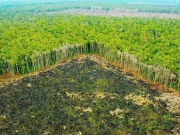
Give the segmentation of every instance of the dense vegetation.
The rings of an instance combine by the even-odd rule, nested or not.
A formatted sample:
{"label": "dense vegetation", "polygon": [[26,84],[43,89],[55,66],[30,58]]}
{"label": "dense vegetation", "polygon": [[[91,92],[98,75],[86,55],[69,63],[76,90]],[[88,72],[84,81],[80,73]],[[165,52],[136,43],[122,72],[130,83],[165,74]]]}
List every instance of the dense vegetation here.
{"label": "dense vegetation", "polygon": [[[44,14],[48,12],[63,10],[73,8],[85,8],[89,9],[88,4],[84,2],[80,3],[81,6],[77,7],[78,1],[72,3],[68,1],[63,3],[55,1],[43,3],[42,0],[38,2],[28,2],[24,4],[11,2],[8,6],[7,2],[1,4],[0,13],[0,74],[7,73],[19,73],[21,74],[26,73],[44,66],[51,65],[59,61],[59,58],[55,60],[46,62],[46,64],[38,64],[34,65],[37,59],[46,59],[41,57],[49,56],[49,54],[58,49],[63,44],[83,44],[95,43],[110,48],[111,51],[117,53],[118,51],[127,52],[136,56],[140,62],[156,66],[159,65],[170,70],[176,75],[176,79],[172,80],[173,77],[166,81],[175,81],[177,84],[180,74],[180,42],[179,38],[180,32],[180,20],[176,19],[135,18],[129,17],[130,18],[124,17],[120,18],[116,17],[85,16],[81,15],[66,15]],[[114,2],[107,4],[109,0],[105,5],[112,9],[111,4],[118,5]],[[125,9],[132,9],[133,5],[129,7],[124,5]],[[109,10],[108,8],[104,8],[106,6],[101,6],[105,10]],[[140,9],[141,5],[134,4]],[[55,5],[54,10],[50,10]],[[119,3],[123,5],[128,3]],[[167,7],[173,7],[172,5]]]}
{"label": "dense vegetation", "polygon": [[[27,61],[31,62],[34,54],[35,56],[38,52],[49,51],[57,48],[63,44],[85,44],[89,42],[95,42],[100,45],[105,45],[106,47],[110,47],[113,51],[117,52],[119,50],[123,52],[128,52],[137,56],[139,60],[148,64],[152,64],[159,65],[166,67],[172,71],[176,74],[180,74],[180,59],[179,55],[180,50],[179,39],[180,32],[178,28],[180,27],[179,20],[159,19],[130,18],[102,17],[88,16],[56,15],[42,16],[38,15],[34,16],[30,15],[29,16],[19,17],[9,20],[11,21],[3,20],[1,23],[2,28],[1,31],[1,51],[0,55],[1,61],[0,68],[1,66],[1,73],[9,72],[3,70],[8,70],[7,65],[24,65]],[[21,20],[23,21],[19,21],[20,17],[22,17]]]}

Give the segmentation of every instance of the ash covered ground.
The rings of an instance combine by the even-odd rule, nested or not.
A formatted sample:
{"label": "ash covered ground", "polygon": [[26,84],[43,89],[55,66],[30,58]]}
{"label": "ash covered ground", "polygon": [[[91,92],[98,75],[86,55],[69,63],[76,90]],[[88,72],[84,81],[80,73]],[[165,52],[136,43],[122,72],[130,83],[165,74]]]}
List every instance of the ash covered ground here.
{"label": "ash covered ground", "polygon": [[176,134],[180,133],[179,128],[179,111],[170,111],[168,108],[168,104],[161,96],[162,94],[149,88],[144,82],[135,80],[132,75],[128,75],[101,58],[93,55],[89,55],[73,59],[65,63],[58,65],[55,67],[23,78],[8,84],[0,87],[0,134],[5,135],[16,134],[20,135],[31,134],[44,135],[59,134],[84,134],[89,135],[96,134],[100,135],[111,134],[127,134],[131,135],[158,134]]}

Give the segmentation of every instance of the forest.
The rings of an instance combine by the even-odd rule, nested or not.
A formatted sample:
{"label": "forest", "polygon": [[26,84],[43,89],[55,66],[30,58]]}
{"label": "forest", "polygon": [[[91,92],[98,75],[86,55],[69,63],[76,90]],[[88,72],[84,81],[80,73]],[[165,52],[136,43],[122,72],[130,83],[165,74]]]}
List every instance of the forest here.
{"label": "forest", "polygon": [[89,10],[93,8],[102,8],[102,9],[107,11],[113,9],[118,9],[122,11],[131,10],[129,11],[137,12],[158,13],[170,13],[179,14],[180,12],[180,4],[179,0],[173,0],[173,2],[170,0],[142,0],[92,0],[43,0],[25,0],[27,1],[21,0],[5,0],[7,1],[0,0],[1,4],[0,5],[0,9],[1,11],[12,12],[12,11],[17,12],[22,12],[37,13],[52,12],[65,10],[70,9],[87,9]]}
{"label": "forest", "polygon": [[[164,19],[150,18],[116,17],[87,16],[81,15],[37,14],[33,14],[28,12],[22,13],[17,12],[17,13],[12,12],[8,14],[5,11],[1,16],[1,20],[0,24],[1,28],[0,49],[0,74],[7,73],[18,73],[23,74],[28,72],[32,69],[35,69],[32,64],[33,59],[40,53],[49,51],[50,52],[55,49],[67,44],[69,45],[78,44],[84,45],[92,42],[109,47],[112,51],[117,53],[118,51],[127,52],[138,58],[138,61],[151,65],[160,66],[169,69],[176,77],[173,82],[178,82],[178,77],[180,73],[180,47],[179,42],[180,29],[179,31],[180,23],[179,19]],[[25,67],[32,68],[30,69],[25,68]]]}

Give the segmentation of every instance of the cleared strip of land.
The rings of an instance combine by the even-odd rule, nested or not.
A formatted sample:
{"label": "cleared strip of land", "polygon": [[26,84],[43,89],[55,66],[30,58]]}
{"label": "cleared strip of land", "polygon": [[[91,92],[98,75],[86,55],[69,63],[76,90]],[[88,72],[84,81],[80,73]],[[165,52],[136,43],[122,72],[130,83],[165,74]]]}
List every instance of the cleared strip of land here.
{"label": "cleared strip of land", "polygon": [[161,18],[167,18],[176,19],[180,19],[180,14],[164,13],[152,13],[142,12],[138,12],[135,10],[126,10],[114,9],[106,11],[101,9],[93,9],[89,10],[85,9],[69,9],[67,10],[55,12],[49,12],[46,14],[71,14],[90,15],[105,16],[109,16],[124,17],[124,16],[131,17],[144,17]]}

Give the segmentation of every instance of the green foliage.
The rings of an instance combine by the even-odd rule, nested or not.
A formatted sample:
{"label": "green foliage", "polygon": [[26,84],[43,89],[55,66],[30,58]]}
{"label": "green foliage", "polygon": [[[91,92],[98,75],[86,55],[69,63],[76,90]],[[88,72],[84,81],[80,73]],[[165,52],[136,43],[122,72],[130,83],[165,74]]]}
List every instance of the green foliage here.
{"label": "green foliage", "polygon": [[[99,53],[103,56],[112,61],[115,61],[114,56],[118,51],[124,52],[128,52],[128,55],[132,54],[137,57],[139,62],[141,62],[152,65],[157,65],[171,70],[176,76],[180,74],[180,48],[179,33],[180,21],[176,19],[167,19],[120,17],[122,18],[114,17],[86,16],[80,15],[69,15],[45,14],[45,12],[51,12],[51,10],[47,11],[46,10],[52,7],[53,3],[49,3],[45,8],[41,8],[36,12],[37,5],[31,6],[24,5],[20,8],[17,9],[18,5],[14,5],[9,7],[2,7],[0,18],[2,20],[0,23],[0,74],[6,73],[21,74],[28,73],[47,66],[54,64],[67,58],[70,58],[78,54],[91,53]],[[61,45],[72,45],[77,44],[86,45],[86,48],[82,47],[81,50],[73,47],[67,52],[63,51],[68,49],[65,47],[60,48]],[[155,80],[160,76],[156,76],[145,73],[148,71],[147,67],[140,67],[142,68],[140,72],[143,74],[143,77],[149,76],[150,80]],[[62,10],[74,8],[71,4],[67,2],[60,9],[57,4],[57,9]],[[163,81],[163,85],[170,81],[177,83],[178,79],[173,79],[168,76],[169,80]],[[121,65],[125,65],[127,67],[132,66],[126,62],[130,60],[125,59],[126,63],[121,63]],[[75,8],[88,8],[84,5]],[[90,44],[94,46],[90,51]],[[112,3],[108,6],[113,8]],[[162,82],[162,78],[157,80]],[[107,53],[108,49],[112,51]],[[43,6],[42,2],[39,6]],[[94,49],[98,47],[98,51]],[[55,6],[53,11],[56,11]],[[106,7],[104,10],[108,10]]]}
{"label": "green foliage", "polygon": [[110,47],[114,50],[119,50],[126,51],[138,57],[140,61],[150,64],[154,64],[163,66],[168,68],[174,72],[177,73],[180,68],[180,64],[179,63],[180,59],[179,54],[180,50],[179,39],[179,29],[180,25],[179,20],[159,19],[135,18],[97,17],[93,16],[71,15],[50,15],[46,16],[36,15],[30,15],[23,18],[15,16],[12,21],[4,20],[1,24],[2,28],[0,43],[0,57],[4,62],[9,61],[12,63],[23,63],[19,60],[25,59],[20,56],[26,55],[30,59],[35,52],[50,51],[64,44],[85,44],[92,41],[96,41],[97,44],[103,44],[106,46]]}

